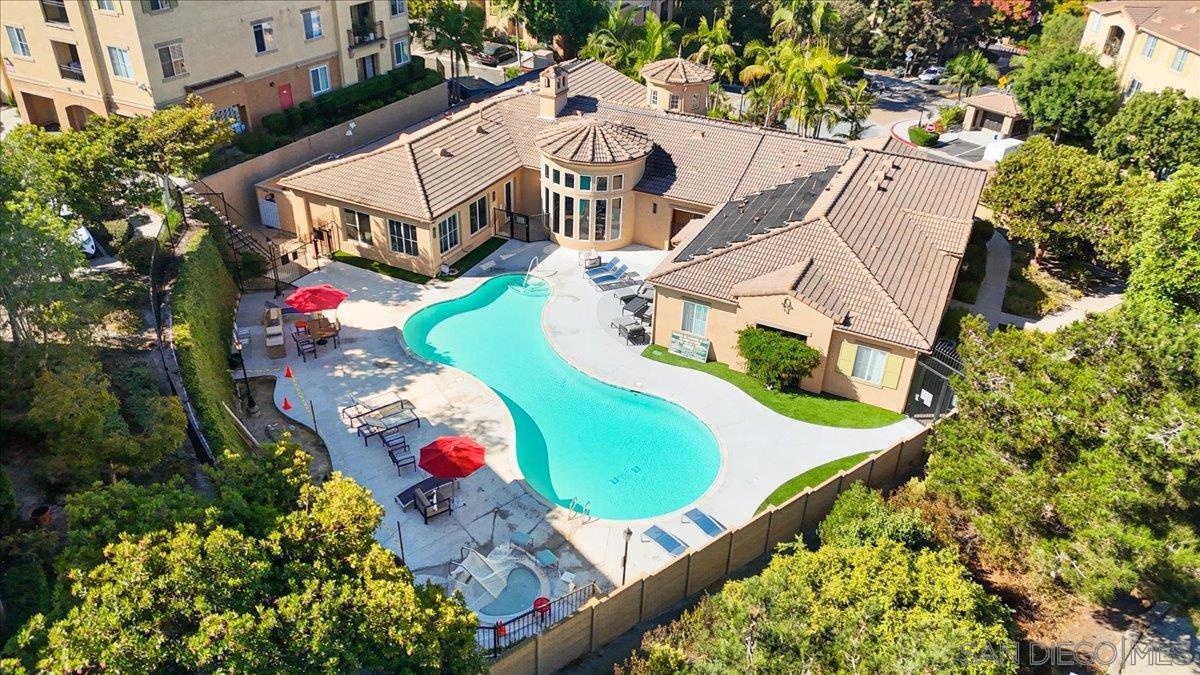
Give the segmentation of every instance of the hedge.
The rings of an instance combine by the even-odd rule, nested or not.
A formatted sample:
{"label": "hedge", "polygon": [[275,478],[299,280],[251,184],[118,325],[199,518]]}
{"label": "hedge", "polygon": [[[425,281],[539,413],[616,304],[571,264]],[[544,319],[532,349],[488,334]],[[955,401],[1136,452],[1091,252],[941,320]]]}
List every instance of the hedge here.
{"label": "hedge", "polygon": [[426,70],[422,56],[414,56],[408,65],[394,69],[385,74],[329,92],[285,111],[264,116],[261,121],[267,132],[276,137],[296,137],[304,135],[304,128],[310,126],[326,128],[435,86],[443,80],[436,71]]}
{"label": "hedge", "polygon": [[236,395],[233,380],[227,367],[233,321],[238,301],[238,290],[227,269],[211,230],[206,228],[197,232],[187,245],[183,254],[172,297],[175,344],[185,385],[200,418],[203,430],[216,451],[227,448],[237,451],[243,450],[242,442],[234,425],[222,408],[222,402],[234,402]]}
{"label": "hedge", "polygon": [[755,326],[748,326],[738,332],[737,346],[739,354],[746,364],[746,373],[761,381],[770,389],[779,389],[791,383],[797,383],[803,378],[808,376],[820,364],[822,357],[819,351],[811,347],[803,340],[777,331]]}
{"label": "hedge", "polygon": [[919,146],[930,147],[936,144],[940,138],[940,134],[929,131],[919,125],[915,125],[908,128],[908,134],[911,142]]}

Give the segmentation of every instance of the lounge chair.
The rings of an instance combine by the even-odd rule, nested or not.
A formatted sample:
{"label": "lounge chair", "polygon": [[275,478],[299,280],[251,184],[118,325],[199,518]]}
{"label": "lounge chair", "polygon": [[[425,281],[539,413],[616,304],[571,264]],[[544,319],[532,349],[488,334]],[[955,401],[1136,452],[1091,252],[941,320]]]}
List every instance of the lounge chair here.
{"label": "lounge chair", "polygon": [[635,272],[629,271],[618,278],[593,284],[597,291],[607,291],[630,286],[640,283]]}
{"label": "lounge chair", "polygon": [[357,427],[356,432],[364,441],[364,445],[367,445],[370,438],[376,436],[396,431],[409,424],[415,423],[420,428],[420,419],[414,410],[401,408],[386,415],[374,414],[363,415],[359,418],[362,423]]}
{"label": "lounge chair", "polygon": [[394,391],[388,391],[359,399],[352,396],[351,400],[355,403],[341,410],[341,416],[349,421],[353,421],[360,417],[383,409],[398,404],[403,408],[411,410],[416,409],[410,401],[403,398]]}
{"label": "lounge chair", "polygon": [[390,458],[397,470],[398,476],[402,475],[402,469],[406,467],[417,468],[417,459],[412,453],[405,450],[400,450],[389,448],[388,452]]}
{"label": "lounge chair", "polygon": [[613,256],[608,262],[592,268],[585,269],[585,275],[591,278],[608,274],[620,263],[619,259]]}
{"label": "lounge chair", "polygon": [[454,564],[473,578],[493,599],[499,596],[507,585],[506,577],[502,576],[500,571],[496,569],[488,559],[471,548],[462,561]]}
{"label": "lounge chair", "polygon": [[640,297],[633,297],[622,305],[622,313],[627,312],[635,316],[636,316],[640,313],[644,314],[645,310],[651,305],[650,300]]}
{"label": "lounge chair", "polygon": [[417,491],[414,496],[416,508],[421,514],[426,525],[430,518],[443,513],[452,513],[453,505],[452,493],[445,495],[440,488],[428,491]]}
{"label": "lounge chair", "polygon": [[697,508],[693,508],[687,512],[682,516],[682,520],[691,522],[704,532],[708,537],[712,538],[716,537],[726,530],[726,527],[710,515]]}
{"label": "lounge chair", "polygon": [[647,300],[654,301],[655,292],[653,287],[644,282],[635,289],[627,288],[627,290],[615,291],[612,295],[623,305],[635,298],[643,298]]}
{"label": "lounge chair", "polygon": [[537,551],[534,557],[542,567],[553,567],[557,570],[559,563],[559,559],[553,552],[547,549],[542,549]]}
{"label": "lounge chair", "polygon": [[685,552],[687,548],[686,544],[677,537],[664,530],[657,525],[653,525],[644,532],[642,536],[642,541],[653,541],[663,548],[667,553],[673,557],[677,557]]}
{"label": "lounge chair", "polygon": [[409,509],[415,502],[415,494],[419,491],[426,491],[432,489],[441,489],[449,484],[452,495],[456,484],[455,479],[451,479],[434,477],[430,477],[423,480],[414,485],[407,488],[396,495],[395,500],[403,509]]}
{"label": "lounge chair", "polygon": [[589,275],[589,280],[593,285],[602,286],[623,279],[628,271],[628,267],[622,263],[613,268],[605,274]]}

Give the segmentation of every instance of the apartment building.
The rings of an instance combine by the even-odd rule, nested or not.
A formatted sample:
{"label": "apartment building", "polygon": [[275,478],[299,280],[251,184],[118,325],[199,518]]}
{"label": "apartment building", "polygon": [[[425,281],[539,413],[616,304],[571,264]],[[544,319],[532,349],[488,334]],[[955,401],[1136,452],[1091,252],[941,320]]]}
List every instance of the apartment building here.
{"label": "apartment building", "polygon": [[1159,91],[1169,87],[1181,89],[1189,96],[1200,97],[1200,0],[1167,0],[1158,2],[1116,1],[1095,3],[1088,6],[1087,22],[1080,47],[1098,53],[1102,65],[1115,66],[1120,84],[1127,97],[1140,90]]}
{"label": "apartment building", "polygon": [[51,128],[81,128],[90,115],[143,115],[197,95],[215,105],[218,116],[232,119],[238,131],[254,127],[262,117],[341,87],[381,74],[410,61],[407,0],[113,0],[3,0],[0,16],[5,35],[0,40],[0,54],[23,120]]}

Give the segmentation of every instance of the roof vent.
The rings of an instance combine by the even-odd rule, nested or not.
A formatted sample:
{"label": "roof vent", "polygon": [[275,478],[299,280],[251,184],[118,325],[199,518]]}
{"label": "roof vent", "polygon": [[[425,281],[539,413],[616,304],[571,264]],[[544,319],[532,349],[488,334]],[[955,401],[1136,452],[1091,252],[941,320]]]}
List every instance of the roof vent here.
{"label": "roof vent", "polygon": [[1184,28],[1183,24],[1176,24],[1171,27],[1171,30],[1178,32],[1181,32]]}
{"label": "roof vent", "polygon": [[439,147],[435,150],[435,154],[440,157],[451,157],[452,153],[447,148],[443,147]]}
{"label": "roof vent", "polygon": [[894,160],[891,165],[891,169],[897,170],[901,169],[901,164],[897,161]]}
{"label": "roof vent", "polygon": [[694,139],[701,139],[705,138],[705,134],[703,130],[699,129],[693,129],[691,136]]}
{"label": "roof vent", "polygon": [[487,132],[482,124],[476,124],[473,128],[474,133],[479,134],[486,134]]}

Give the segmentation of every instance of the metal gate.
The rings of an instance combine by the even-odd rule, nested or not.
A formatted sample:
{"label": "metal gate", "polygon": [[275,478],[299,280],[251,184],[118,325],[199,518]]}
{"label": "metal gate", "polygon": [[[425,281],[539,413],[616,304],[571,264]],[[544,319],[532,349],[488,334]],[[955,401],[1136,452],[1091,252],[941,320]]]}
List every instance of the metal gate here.
{"label": "metal gate", "polygon": [[939,339],[934,345],[932,353],[927,355],[920,355],[917,361],[910,389],[910,397],[906,407],[905,414],[923,423],[932,423],[952,410],[956,404],[956,397],[950,385],[951,377],[962,374],[962,364],[951,340]]}
{"label": "metal gate", "polygon": [[526,242],[543,241],[549,239],[549,233],[545,225],[546,219],[544,214],[530,215],[500,208],[493,208],[493,218],[497,225],[497,235]]}

